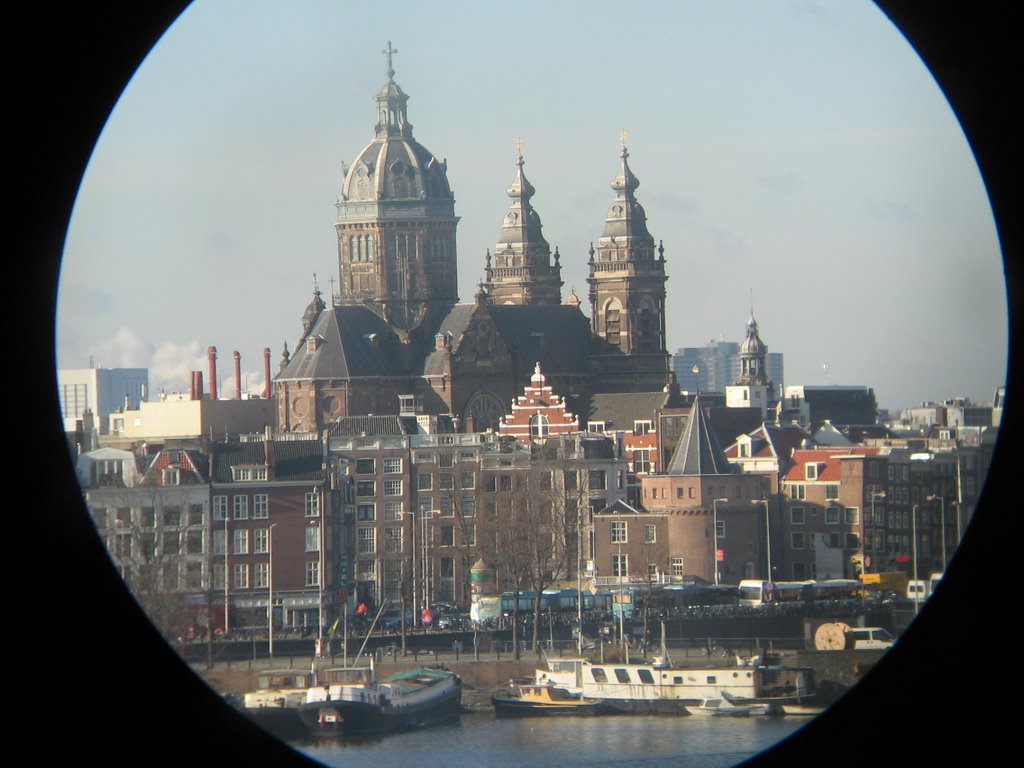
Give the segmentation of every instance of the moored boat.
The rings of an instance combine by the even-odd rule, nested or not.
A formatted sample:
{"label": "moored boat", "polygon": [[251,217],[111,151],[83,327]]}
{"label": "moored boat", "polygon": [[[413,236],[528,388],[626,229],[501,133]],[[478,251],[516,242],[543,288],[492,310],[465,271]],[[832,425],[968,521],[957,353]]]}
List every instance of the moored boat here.
{"label": "moored boat", "polygon": [[809,668],[759,664],[715,667],[678,667],[661,660],[650,663],[604,663],[581,659],[549,659],[548,669],[537,669],[537,683],[547,683],[564,688],[585,698],[599,701],[606,707],[624,712],[690,715],[692,709],[716,710],[708,701],[720,700],[717,709],[730,709],[732,714],[778,714],[783,704],[807,704],[813,699],[812,672]]}
{"label": "moored boat", "polygon": [[332,670],[335,681],[308,689],[305,703],[299,707],[299,714],[306,726],[314,731],[335,731],[344,736],[383,733],[416,728],[456,719],[461,711],[462,680],[458,676],[444,669],[423,668],[401,671],[378,681],[373,667]]}
{"label": "moored boat", "polygon": [[507,695],[491,697],[496,716],[539,716],[562,715],[590,715],[603,713],[599,702],[585,698],[564,688],[549,684],[531,683],[510,683]]}
{"label": "moored boat", "polygon": [[265,730],[284,740],[298,739],[306,735],[306,728],[299,715],[299,707],[305,702],[308,690],[314,676],[309,672],[293,670],[270,670],[259,674],[257,678],[257,689],[244,694],[241,704],[242,711]]}

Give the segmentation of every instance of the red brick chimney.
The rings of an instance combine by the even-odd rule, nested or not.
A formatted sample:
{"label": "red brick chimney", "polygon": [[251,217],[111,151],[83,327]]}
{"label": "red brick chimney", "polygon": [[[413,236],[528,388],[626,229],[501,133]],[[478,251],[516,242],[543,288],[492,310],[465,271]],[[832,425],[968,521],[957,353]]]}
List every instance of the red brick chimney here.
{"label": "red brick chimney", "polygon": [[235,392],[237,401],[241,399],[241,384],[240,361],[240,353],[234,350],[233,354],[235,370]]}
{"label": "red brick chimney", "polygon": [[216,347],[210,346],[208,349],[208,356],[209,372],[211,381],[210,400],[218,400],[216,360],[217,356]]}

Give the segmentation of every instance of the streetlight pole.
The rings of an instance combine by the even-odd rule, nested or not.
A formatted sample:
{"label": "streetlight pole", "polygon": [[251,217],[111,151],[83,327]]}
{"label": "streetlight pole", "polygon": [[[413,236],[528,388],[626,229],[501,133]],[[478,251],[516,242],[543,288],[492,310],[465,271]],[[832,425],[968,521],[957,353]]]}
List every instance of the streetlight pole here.
{"label": "streetlight pole", "polygon": [[751,501],[754,504],[764,504],[765,512],[766,549],[766,572],[765,581],[772,581],[771,560],[770,528],[769,509],[769,499],[756,499]]}
{"label": "streetlight pole", "polygon": [[717,541],[718,537],[717,530],[718,515],[717,510],[717,505],[719,502],[728,503],[728,498],[717,498],[713,500],[712,550],[712,565],[714,573],[714,584],[719,586],[718,550]]}
{"label": "streetlight pole", "polygon": [[273,599],[273,530],[277,524],[270,524],[268,531],[268,629],[269,651],[269,657],[272,662],[273,659],[273,616],[274,610]]}
{"label": "streetlight pole", "polygon": [[931,495],[925,498],[927,501],[932,502],[936,500],[940,501],[940,521],[941,543],[942,570],[945,571],[947,562],[945,522],[944,501],[944,497],[939,495]]}
{"label": "streetlight pole", "polygon": [[[876,529],[880,527],[878,519],[876,515],[876,510],[875,503],[876,499],[882,499],[886,498],[886,493],[883,491],[872,490],[870,494],[872,526]],[[877,556],[874,546],[874,535],[872,531],[872,552]],[[873,486],[873,488],[877,488],[877,486]]]}
{"label": "streetlight pole", "polygon": [[318,576],[317,580],[318,586],[318,615],[317,652],[322,656],[324,652],[324,584],[325,578],[324,567],[325,559],[324,544],[325,540],[324,515],[324,487],[320,486],[314,488],[318,502]]}
{"label": "streetlight pole", "polygon": [[228,525],[229,517],[225,509],[223,522],[224,536],[224,633],[226,641],[229,632],[229,543],[229,536]]}
{"label": "streetlight pole", "polygon": [[914,592],[914,604],[915,616],[919,611],[919,607],[921,586],[918,580],[917,545],[917,523],[918,509],[919,505],[914,504],[912,508],[912,517],[911,521],[912,525],[912,579],[914,583],[913,594]]}

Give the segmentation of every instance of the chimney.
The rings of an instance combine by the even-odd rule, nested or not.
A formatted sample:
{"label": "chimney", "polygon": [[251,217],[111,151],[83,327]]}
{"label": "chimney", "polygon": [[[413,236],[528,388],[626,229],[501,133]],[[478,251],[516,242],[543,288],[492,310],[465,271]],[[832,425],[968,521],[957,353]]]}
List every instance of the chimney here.
{"label": "chimney", "polygon": [[241,400],[241,385],[240,362],[240,353],[234,350],[233,354],[235,369],[235,388],[236,400]]}
{"label": "chimney", "polygon": [[208,356],[209,372],[211,381],[210,400],[218,400],[217,384],[216,355],[216,347],[210,346],[208,349]]}
{"label": "chimney", "polygon": [[196,394],[195,399],[202,400],[204,392],[203,379],[202,371],[194,371],[193,375],[195,379],[195,388]]}
{"label": "chimney", "polygon": [[270,360],[271,352],[269,347],[263,349],[264,363],[264,371],[265,381],[264,398],[268,400],[271,398],[271,387]]}

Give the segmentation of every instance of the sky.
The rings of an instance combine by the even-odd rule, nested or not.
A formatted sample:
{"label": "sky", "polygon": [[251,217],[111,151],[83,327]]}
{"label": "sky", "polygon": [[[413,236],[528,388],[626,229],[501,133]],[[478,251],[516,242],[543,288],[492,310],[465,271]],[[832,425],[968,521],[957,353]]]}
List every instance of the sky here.
{"label": "sky", "polygon": [[868,0],[614,3],[605,0],[503,3],[196,0],[170,28],[136,72],[110,116],[86,170],[67,233],[57,305],[57,367],[149,367],[151,394],[186,390],[191,370],[206,370],[206,347],[218,347],[221,392],[234,392],[232,351],[241,352],[244,391],[263,391],[262,349],[269,346],[275,372],[285,341],[293,349],[316,278],[326,294],[339,269],[333,225],[343,163],[351,162],[372,139],[376,93],[387,80],[384,47],[393,43],[395,80],[409,96],[408,113],[416,139],[447,164],[458,216],[459,296],[469,303],[483,274],[485,251],[498,243],[519,140],[547,242],[560,250],[564,284],[586,301],[587,250],[602,233],[624,132],[650,231],[666,247],[669,352],[715,340],[741,341],[752,308],[768,350],[785,354],[785,385],[864,385],[874,388],[880,406],[891,410],[961,395],[985,403],[1006,377],[1007,323],[1006,285],[991,208],[968,142],[939,87],[900,32]]}

